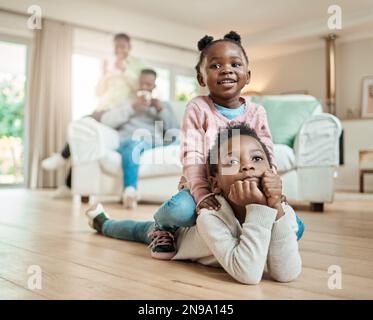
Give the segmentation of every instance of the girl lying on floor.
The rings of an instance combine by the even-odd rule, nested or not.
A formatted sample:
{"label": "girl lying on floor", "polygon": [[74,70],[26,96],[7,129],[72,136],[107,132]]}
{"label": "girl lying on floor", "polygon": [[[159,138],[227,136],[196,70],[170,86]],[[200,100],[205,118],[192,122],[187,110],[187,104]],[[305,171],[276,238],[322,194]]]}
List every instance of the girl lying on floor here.
{"label": "girl lying on floor", "polygon": [[[188,228],[178,228],[174,239],[165,231],[160,231],[156,240],[158,244],[163,240],[166,247],[169,241],[174,241],[178,252],[171,260],[190,260],[209,266],[221,267],[239,282],[246,284],[259,284],[265,271],[274,281],[288,282],[297,278],[301,271],[301,259],[298,248],[297,236],[298,226],[295,213],[287,203],[283,202],[281,178],[272,172],[269,153],[266,147],[261,141],[256,132],[243,124],[237,124],[220,130],[213,147],[210,151],[208,164],[209,180],[212,189],[221,205],[218,210],[201,209],[195,226]],[[119,239],[136,241],[152,245],[150,236],[155,227],[153,220],[144,222],[128,220],[116,221],[109,218],[101,204],[86,211],[90,226],[103,235]]]}

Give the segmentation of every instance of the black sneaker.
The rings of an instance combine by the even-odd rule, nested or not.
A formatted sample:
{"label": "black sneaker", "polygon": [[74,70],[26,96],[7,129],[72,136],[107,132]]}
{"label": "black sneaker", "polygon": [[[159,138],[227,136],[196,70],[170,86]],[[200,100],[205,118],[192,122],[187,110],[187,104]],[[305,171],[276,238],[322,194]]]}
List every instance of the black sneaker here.
{"label": "black sneaker", "polygon": [[155,229],[151,234],[152,241],[149,246],[151,249],[151,256],[156,259],[165,260],[170,260],[176,255],[175,240],[174,234],[172,232],[161,230]]}

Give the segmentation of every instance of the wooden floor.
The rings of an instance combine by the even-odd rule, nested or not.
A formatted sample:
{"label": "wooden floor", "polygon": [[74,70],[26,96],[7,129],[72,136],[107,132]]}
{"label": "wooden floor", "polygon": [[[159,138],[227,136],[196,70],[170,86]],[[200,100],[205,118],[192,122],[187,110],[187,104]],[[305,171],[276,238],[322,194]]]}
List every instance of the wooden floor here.
{"label": "wooden floor", "polygon": [[[67,200],[52,200],[48,191],[12,190],[0,190],[0,299],[174,299],[353,299],[373,299],[373,199],[345,200],[339,199],[332,205],[327,205],[325,213],[313,213],[296,209],[306,225],[306,231],[300,245],[303,262],[303,272],[299,279],[292,283],[282,284],[265,279],[257,286],[240,285],[222,270],[203,266],[189,262],[167,262],[151,259],[145,245],[106,238],[96,234],[89,229],[84,214],[85,206],[80,207]],[[155,205],[141,205],[136,213],[122,210],[120,204],[107,204],[112,218],[150,219],[156,207]],[[42,269],[42,290],[32,290],[28,288],[28,280],[30,276],[27,272],[30,265],[39,265]],[[342,289],[330,290],[327,285],[330,275],[327,270],[330,265],[339,265],[342,269]]]}

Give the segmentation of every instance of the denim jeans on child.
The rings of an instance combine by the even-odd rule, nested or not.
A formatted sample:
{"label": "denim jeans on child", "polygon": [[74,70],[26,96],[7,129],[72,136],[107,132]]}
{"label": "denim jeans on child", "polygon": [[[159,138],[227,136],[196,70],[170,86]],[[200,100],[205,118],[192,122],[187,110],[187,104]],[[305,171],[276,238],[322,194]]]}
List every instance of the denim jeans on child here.
{"label": "denim jeans on child", "polygon": [[[188,189],[182,189],[170,199],[163,203],[154,215],[155,222],[149,221],[145,222],[133,221],[129,220],[119,221],[108,220],[103,226],[103,234],[107,236],[124,240],[128,240],[146,243],[150,243],[151,240],[148,235],[154,228],[156,226],[163,230],[172,231],[176,231],[178,227],[190,227],[195,225],[197,215],[195,211],[196,207],[194,200]],[[297,239],[300,240],[304,231],[304,225],[300,218],[296,215],[297,223],[298,224]]]}
{"label": "denim jeans on child", "polygon": [[152,241],[149,235],[154,229],[155,225],[153,221],[143,221],[123,220],[119,221],[113,220],[107,220],[103,225],[102,229],[102,233],[106,236],[118,239],[125,240],[140,242],[148,244]]}
{"label": "denim jeans on child", "polygon": [[196,224],[195,203],[188,189],[182,189],[170,199],[163,203],[154,215],[155,222],[150,221],[142,222],[130,220],[117,221],[111,220],[105,222],[102,229],[103,235],[119,239],[140,242],[149,244],[151,240],[148,235],[156,226],[160,229],[175,232],[178,227],[190,227]]}

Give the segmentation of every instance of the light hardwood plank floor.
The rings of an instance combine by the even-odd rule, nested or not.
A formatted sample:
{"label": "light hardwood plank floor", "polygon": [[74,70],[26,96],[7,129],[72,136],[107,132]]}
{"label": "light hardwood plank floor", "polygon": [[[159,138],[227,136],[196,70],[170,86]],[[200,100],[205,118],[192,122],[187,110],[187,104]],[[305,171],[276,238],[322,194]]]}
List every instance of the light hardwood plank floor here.
{"label": "light hardwood plank floor", "polygon": [[[307,207],[298,207],[296,211],[305,222],[306,230],[300,244],[303,266],[303,271],[299,279],[291,283],[283,284],[264,279],[259,285],[251,286],[239,284],[222,270],[202,266],[191,262],[159,261],[150,258],[148,248],[142,244],[111,239],[98,235],[89,229],[84,213],[86,205],[80,206],[69,200],[52,200],[50,191],[32,191],[21,189],[0,189],[0,299],[359,299],[373,299],[373,199],[344,200],[339,198],[332,205],[326,205],[325,213],[315,213],[306,211]],[[151,219],[157,205],[141,205],[135,212],[122,209],[119,204],[111,203],[105,205],[113,219]],[[330,275],[327,268],[332,265],[339,265],[342,270],[342,289],[328,289],[328,280]],[[29,277],[28,268],[33,265],[41,266],[42,272],[42,289],[29,289],[28,284]]]}

